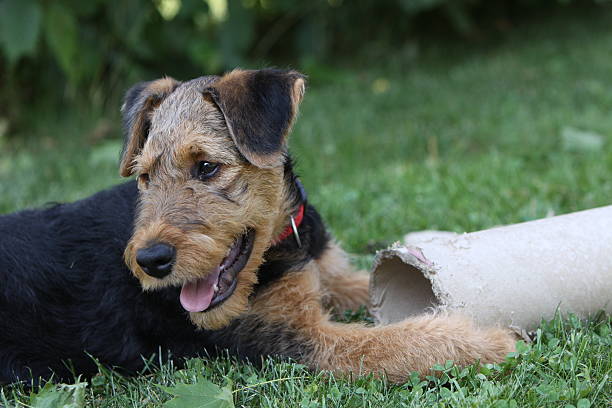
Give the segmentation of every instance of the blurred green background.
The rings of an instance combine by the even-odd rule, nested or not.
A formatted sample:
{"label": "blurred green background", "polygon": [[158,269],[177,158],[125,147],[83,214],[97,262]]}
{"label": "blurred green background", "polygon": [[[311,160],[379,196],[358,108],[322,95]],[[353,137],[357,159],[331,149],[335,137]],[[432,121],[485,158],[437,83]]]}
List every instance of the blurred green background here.
{"label": "blurred green background", "polygon": [[517,23],[528,18],[544,19],[562,9],[572,14],[587,6],[605,6],[606,0],[548,0],[320,0],[302,1],[279,0],[0,0],[0,114],[8,125],[19,126],[33,106],[46,107],[85,98],[89,105],[117,104],[117,94],[134,81],[166,75],[187,78],[220,72],[238,66],[281,65],[302,69],[314,79],[329,79],[329,67],[341,64],[355,67],[386,65],[387,60],[403,56],[406,63],[417,58],[425,51],[450,41],[489,44],[515,28]]}
{"label": "blurred green background", "polygon": [[119,109],[123,92],[135,82],[170,75],[182,80],[241,67],[279,66],[297,68],[309,76],[309,87],[291,143],[298,158],[298,168],[313,199],[337,236],[351,251],[366,254],[411,230],[433,228],[462,231],[521,221],[606,204],[610,196],[612,104],[612,3],[597,1],[522,0],[489,2],[476,0],[317,0],[300,2],[284,0],[53,0],[0,0],[0,211],[7,212],[52,201],[74,200],[121,181],[116,172],[121,135]]}

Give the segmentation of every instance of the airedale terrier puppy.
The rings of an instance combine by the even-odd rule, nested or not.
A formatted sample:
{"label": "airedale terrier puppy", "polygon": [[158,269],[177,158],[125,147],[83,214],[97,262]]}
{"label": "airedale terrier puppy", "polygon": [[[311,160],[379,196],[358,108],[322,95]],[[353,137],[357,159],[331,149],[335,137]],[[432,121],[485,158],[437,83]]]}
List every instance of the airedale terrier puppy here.
{"label": "airedale terrier puppy", "polygon": [[343,251],[333,242],[293,171],[286,143],[305,90],[305,78],[298,72],[266,69],[257,71],[236,70],[220,77],[208,76],[181,83],[169,77],[137,85],[127,92],[123,109],[126,137],[119,171],[124,176],[136,175],[137,179],[78,202],[0,217],[0,381],[9,382],[54,374],[60,378],[97,372],[92,356],[104,364],[135,372],[155,353],[178,358],[226,351],[254,362],[271,355],[291,358],[316,370],[328,370],[343,374],[372,373],[386,375],[392,382],[404,381],[413,370],[426,374],[435,363],[451,360],[460,365],[500,361],[513,349],[514,339],[505,329],[478,329],[466,319],[449,316],[423,316],[379,328],[330,321],[330,311],[356,308],[367,303],[368,277],[352,271]]}

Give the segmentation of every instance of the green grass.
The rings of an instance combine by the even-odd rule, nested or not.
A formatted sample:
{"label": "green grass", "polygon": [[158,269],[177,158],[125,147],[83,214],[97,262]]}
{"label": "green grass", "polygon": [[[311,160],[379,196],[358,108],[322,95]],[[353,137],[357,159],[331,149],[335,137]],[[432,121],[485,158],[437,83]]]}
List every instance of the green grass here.
{"label": "green grass", "polygon": [[[383,65],[332,71],[323,84],[314,77],[290,143],[305,185],[334,234],[364,267],[371,258],[371,248],[398,239],[406,232],[423,229],[470,231],[609,204],[612,194],[612,82],[609,75],[612,64],[612,14],[604,13],[523,26],[499,41],[473,48],[453,44],[415,60],[390,57]],[[87,403],[95,407],[158,406],[171,397],[156,386],[195,381],[198,372],[219,385],[230,385],[234,388],[273,381],[234,393],[236,407],[410,407],[435,406],[476,407],[609,406],[612,402],[612,321],[604,315],[584,323],[570,316],[543,323],[535,343],[502,365],[462,370],[441,366],[442,377],[423,382],[414,378],[399,387],[371,378],[349,381],[307,371],[300,365],[268,360],[261,370],[228,358],[189,361],[186,369],[177,371],[171,363],[129,379],[105,370],[86,389]],[[34,121],[35,142],[4,142],[0,159],[0,212],[6,212],[51,201],[74,200],[121,181],[117,175],[119,140],[110,138],[91,144],[93,116],[58,115]],[[29,394],[15,385],[3,387],[0,404],[29,403]],[[596,133],[602,145],[594,147],[579,136],[567,141],[562,135],[572,129]]]}

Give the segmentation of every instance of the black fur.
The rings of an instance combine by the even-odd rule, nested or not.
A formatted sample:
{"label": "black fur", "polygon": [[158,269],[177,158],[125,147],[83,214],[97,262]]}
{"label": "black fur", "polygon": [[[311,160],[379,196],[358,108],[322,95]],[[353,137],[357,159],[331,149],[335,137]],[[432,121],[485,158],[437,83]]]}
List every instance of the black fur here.
{"label": "black fur", "polygon": [[269,155],[281,151],[292,120],[294,106],[291,99],[292,87],[296,79],[305,77],[295,72],[273,69],[264,69],[255,71],[242,71],[243,81],[236,81],[230,86],[214,83],[203,92],[206,97],[210,97],[224,115],[231,133],[232,137],[238,148],[246,157],[250,157],[250,152],[259,155]]}
{"label": "black fur", "polygon": [[[123,251],[132,233],[137,191],[136,182],[128,182],[79,201],[39,210],[28,210],[0,217],[0,363],[0,383],[49,377],[53,371],[58,379],[71,380],[73,374],[90,376],[98,371],[88,353],[107,366],[115,366],[132,373],[144,367],[143,359],[161,351],[163,356],[170,354],[176,358],[201,355],[212,355],[226,348],[235,355],[257,362],[262,356],[271,355],[299,358],[310,351],[310,345],[300,342],[292,331],[285,327],[265,328],[262,322],[247,318],[237,320],[227,328],[219,331],[206,331],[195,329],[179,302],[179,287],[144,293],[138,282],[124,264]],[[270,260],[259,269],[261,284],[268,284],[307,260],[320,255],[328,240],[323,223],[314,209],[309,205],[300,232],[304,246],[297,252],[291,237],[270,249],[265,256]],[[74,372],[67,368],[68,359]]]}
{"label": "black fur", "polygon": [[260,289],[265,287],[270,283],[278,279],[288,272],[298,270],[312,259],[318,259],[329,244],[330,238],[320,216],[314,207],[308,204],[305,190],[293,170],[293,161],[288,155],[285,162],[285,183],[290,186],[290,199],[295,213],[300,204],[305,204],[304,218],[298,229],[302,247],[300,248],[292,235],[275,246],[273,251],[265,255],[266,262],[261,266],[265,273],[260,275],[255,293]]}

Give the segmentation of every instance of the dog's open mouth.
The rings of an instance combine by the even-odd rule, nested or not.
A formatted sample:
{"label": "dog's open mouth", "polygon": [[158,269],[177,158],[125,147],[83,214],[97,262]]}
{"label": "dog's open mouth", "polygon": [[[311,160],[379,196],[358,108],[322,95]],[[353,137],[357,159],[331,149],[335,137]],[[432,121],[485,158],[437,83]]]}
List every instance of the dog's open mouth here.
{"label": "dog's open mouth", "polygon": [[180,301],[184,309],[190,312],[202,312],[210,309],[220,304],[228,298],[234,292],[237,282],[237,275],[245,266],[250,256],[253,247],[255,234],[254,230],[249,229],[245,234],[236,239],[228,254],[219,265],[207,276],[194,281],[188,282],[183,284],[180,295]]}

